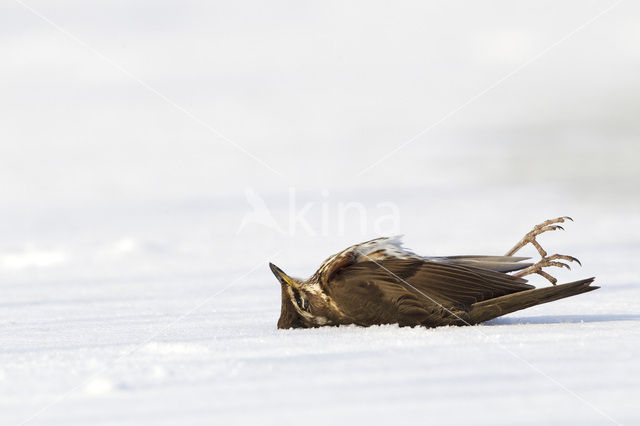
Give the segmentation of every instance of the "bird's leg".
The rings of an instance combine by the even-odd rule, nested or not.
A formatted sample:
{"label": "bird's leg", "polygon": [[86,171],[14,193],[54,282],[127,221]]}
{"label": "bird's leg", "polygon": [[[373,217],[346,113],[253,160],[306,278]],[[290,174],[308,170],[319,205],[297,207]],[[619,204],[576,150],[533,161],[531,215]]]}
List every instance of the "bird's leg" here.
{"label": "bird's leg", "polygon": [[511,256],[529,243],[531,243],[538,251],[541,257],[543,258],[547,255],[546,251],[542,248],[536,240],[536,236],[537,236],[545,232],[561,229],[559,230],[565,230],[562,226],[555,224],[564,222],[567,220],[574,221],[569,217],[567,216],[554,219],[549,219],[537,225],[528,233],[510,250],[504,256]]}
{"label": "bird's leg", "polygon": [[515,273],[514,276],[521,277],[535,273],[539,274],[555,285],[558,280],[543,270],[544,267],[564,267],[568,269],[572,268],[566,263],[557,260],[564,260],[570,262],[576,262],[581,264],[577,258],[571,256],[556,254],[549,256],[543,256],[542,259],[533,265]]}
{"label": "bird's leg", "polygon": [[570,266],[566,263],[557,260],[564,260],[570,262],[576,262],[580,264],[579,260],[571,256],[556,254],[548,256],[546,251],[540,245],[535,238],[544,232],[556,230],[565,230],[557,223],[562,223],[566,220],[573,220],[569,217],[565,216],[554,219],[547,220],[537,225],[518,242],[512,249],[507,252],[505,256],[511,256],[529,243],[533,245],[540,254],[541,258],[537,263],[518,272],[513,276],[521,277],[535,273],[541,275],[555,285],[557,281],[554,277],[542,270],[545,267],[565,267],[570,269]]}

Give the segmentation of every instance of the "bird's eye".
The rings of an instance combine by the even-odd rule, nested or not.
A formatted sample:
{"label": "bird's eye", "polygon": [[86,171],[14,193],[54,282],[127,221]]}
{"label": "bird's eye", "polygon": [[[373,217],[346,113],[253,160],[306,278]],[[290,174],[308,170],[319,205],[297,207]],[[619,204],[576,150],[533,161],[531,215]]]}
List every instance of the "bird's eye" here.
{"label": "bird's eye", "polygon": [[294,291],[294,296],[297,306],[302,310],[308,310],[309,304],[308,305],[308,300],[303,298],[302,297],[298,291]]}

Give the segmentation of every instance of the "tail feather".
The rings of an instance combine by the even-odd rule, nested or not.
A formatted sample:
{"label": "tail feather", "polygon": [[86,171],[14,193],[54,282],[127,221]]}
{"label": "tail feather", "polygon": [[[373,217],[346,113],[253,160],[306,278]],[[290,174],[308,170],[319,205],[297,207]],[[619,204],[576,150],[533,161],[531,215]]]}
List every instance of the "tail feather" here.
{"label": "tail feather", "polygon": [[543,288],[539,288],[518,292],[473,304],[469,313],[470,319],[469,323],[476,324],[513,312],[541,304],[588,292],[599,288],[600,287],[590,285],[596,278],[590,278],[582,280]]}

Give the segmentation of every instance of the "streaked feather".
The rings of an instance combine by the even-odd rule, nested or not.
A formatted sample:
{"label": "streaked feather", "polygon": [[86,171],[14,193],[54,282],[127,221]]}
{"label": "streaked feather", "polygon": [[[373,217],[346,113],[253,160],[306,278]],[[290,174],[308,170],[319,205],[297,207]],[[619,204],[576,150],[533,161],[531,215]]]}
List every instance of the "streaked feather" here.
{"label": "streaked feather", "polygon": [[323,325],[355,324],[365,326],[377,324],[398,324],[402,326],[417,326],[434,327],[444,325],[466,325],[478,323],[520,309],[590,291],[599,287],[590,286],[593,279],[546,288],[536,289],[524,279],[508,274],[531,266],[527,257],[474,255],[423,257],[403,248],[400,236],[376,239],[354,245],[329,257],[308,280],[295,280],[295,294],[291,289],[292,284],[282,279],[282,308],[278,328],[316,327]]}

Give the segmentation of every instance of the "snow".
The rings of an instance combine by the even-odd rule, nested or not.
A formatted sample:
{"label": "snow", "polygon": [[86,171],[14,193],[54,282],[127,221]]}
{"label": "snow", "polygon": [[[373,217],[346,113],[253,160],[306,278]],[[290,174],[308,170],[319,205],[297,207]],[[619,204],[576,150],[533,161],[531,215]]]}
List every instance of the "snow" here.
{"label": "snow", "polygon": [[[285,236],[256,225],[258,234],[222,235],[227,244],[217,246],[214,233],[201,237],[216,219],[217,200],[211,198],[210,205],[188,208],[176,204],[174,213],[159,221],[152,206],[148,212],[151,224],[138,220],[139,235],[122,237],[114,231],[124,221],[117,212],[101,211],[112,220],[101,220],[99,229],[77,229],[58,242],[67,258],[65,263],[2,268],[3,299],[1,304],[0,409],[3,424],[15,424],[37,415],[27,424],[74,424],[99,423],[146,424],[276,423],[300,421],[311,423],[365,421],[376,424],[413,422],[517,424],[578,422],[592,424],[637,422],[640,327],[640,293],[634,261],[639,253],[637,215],[584,214],[564,232],[541,237],[544,246],[579,256],[585,266],[560,274],[564,281],[595,275],[602,289],[588,294],[519,312],[481,326],[464,328],[414,329],[386,326],[367,328],[348,327],[305,330],[275,330],[279,308],[279,286],[266,265],[271,259],[287,270],[310,273],[327,256],[341,247],[330,238]],[[440,245],[476,246],[481,253],[502,253],[528,228],[484,216],[484,228],[468,238],[437,236],[439,211],[427,214],[425,223],[419,215],[404,218],[403,224],[419,235],[406,237],[412,247],[429,254],[460,253],[437,250]],[[34,235],[42,235],[43,246],[56,247],[45,217],[42,228],[35,224]],[[562,205],[561,212],[588,212],[585,204]],[[83,210],[74,213],[87,219],[100,216],[99,212]],[[301,248],[286,246],[293,239],[308,242]],[[626,229],[612,232],[619,240],[610,241],[608,226]],[[463,191],[450,195],[450,201],[472,195]],[[79,227],[73,218],[58,225]],[[522,205],[524,215],[537,201]],[[47,210],[47,216],[72,216]],[[417,201],[411,195],[403,211]],[[470,228],[460,217],[461,228]]]}
{"label": "snow", "polygon": [[[640,167],[638,105],[638,4],[624,2],[390,156],[390,152],[613,3],[492,3],[493,7],[416,2],[401,5],[321,3],[276,2],[267,6],[244,3],[138,2],[92,2],[92,6],[68,1],[26,3],[92,48],[83,47],[15,2],[0,6],[2,68],[0,72],[2,135],[0,154],[0,424],[150,424],[639,424],[640,372]],[[281,291],[267,264],[272,261],[292,276],[310,276],[325,258],[353,244],[382,236],[404,234],[405,247],[421,255],[504,254],[534,223],[563,214],[575,217],[565,230],[546,234],[539,240],[548,251],[577,256],[584,266],[556,273],[561,283],[595,275],[599,291],[514,313],[476,327],[415,329],[392,326],[276,330]],[[95,52],[99,52],[175,103],[164,100]],[[531,283],[549,285],[537,276]]]}

